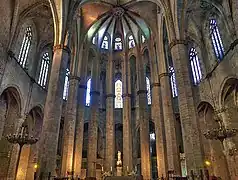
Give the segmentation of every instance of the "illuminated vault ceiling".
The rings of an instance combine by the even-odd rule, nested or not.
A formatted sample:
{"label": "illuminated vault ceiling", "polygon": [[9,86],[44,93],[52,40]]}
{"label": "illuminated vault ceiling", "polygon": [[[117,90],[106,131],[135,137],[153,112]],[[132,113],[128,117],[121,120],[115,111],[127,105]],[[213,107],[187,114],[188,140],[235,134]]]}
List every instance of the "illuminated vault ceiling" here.
{"label": "illuminated vault ceiling", "polygon": [[[99,46],[102,43],[103,39],[106,34],[109,35],[111,40],[115,39],[119,34],[123,40],[126,42],[126,37],[127,39],[129,34],[133,35],[133,37],[136,43],[138,43],[141,36],[138,34],[141,32],[147,40],[150,36],[150,29],[148,25],[146,23],[137,13],[127,8],[127,3],[131,1],[126,0],[118,2],[115,0],[111,1],[107,0],[107,3],[110,3],[111,8],[105,9],[104,8],[104,13],[98,17],[90,27],[88,31],[88,40],[91,40],[97,33]],[[111,45],[112,43],[114,41],[111,41]],[[99,6],[97,9],[100,8]],[[91,10],[92,12],[92,7]]]}

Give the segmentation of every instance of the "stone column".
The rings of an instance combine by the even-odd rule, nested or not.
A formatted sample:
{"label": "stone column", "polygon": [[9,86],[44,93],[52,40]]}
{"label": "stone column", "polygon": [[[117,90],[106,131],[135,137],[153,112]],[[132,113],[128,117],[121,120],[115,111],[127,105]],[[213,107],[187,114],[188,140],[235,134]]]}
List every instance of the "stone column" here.
{"label": "stone column", "polygon": [[99,112],[98,108],[99,104],[98,104],[100,93],[98,90],[99,88],[99,58],[94,58],[96,59],[93,59],[92,71],[91,90],[91,94],[90,92],[91,97],[91,101],[90,108],[91,112],[91,117],[89,121],[88,134],[88,142],[87,161],[87,179],[93,180],[96,179],[96,171],[97,151],[97,139]]}
{"label": "stone column", "polygon": [[88,55],[88,51],[87,51],[84,53],[83,49],[85,48],[81,47],[79,60],[78,65],[78,73],[80,77],[80,85],[78,86],[77,105],[77,116],[76,120],[75,137],[74,159],[74,175],[80,177],[81,175],[82,157],[83,145],[84,127],[85,109],[85,105],[87,85],[86,86],[87,77],[87,73]]}
{"label": "stone column", "polygon": [[150,53],[151,81],[151,92],[152,96],[151,111],[152,120],[153,120],[155,124],[156,148],[157,168],[158,174],[158,178],[165,177],[168,170],[167,156],[166,151],[166,144],[164,126],[163,110],[162,106],[162,102],[160,86],[159,78],[158,74],[159,74],[158,66],[158,62],[162,60],[158,57],[158,54],[155,54],[155,45],[153,40],[151,38],[150,47]]}
{"label": "stone column", "polygon": [[176,74],[176,78],[178,87],[178,91],[179,107],[182,126],[184,147],[185,151],[188,174],[193,170],[195,175],[200,173],[200,169],[204,169],[203,155],[201,150],[201,146],[199,136],[199,130],[196,111],[195,104],[193,97],[192,87],[188,65],[188,56],[186,42],[182,40],[174,40],[170,45],[171,53],[175,68]]}
{"label": "stone column", "polygon": [[166,145],[165,137],[164,124],[163,114],[161,102],[160,84],[158,83],[154,83],[151,85],[152,89],[152,101],[151,108],[152,118],[154,121],[155,125],[156,145],[156,151],[157,163],[158,177],[165,177],[168,170],[167,156]]}
{"label": "stone column", "polygon": [[[160,85],[161,92],[161,96],[163,111],[163,115],[165,131],[166,143],[167,158],[168,164],[168,170],[173,170],[177,175],[181,175],[180,159],[180,155],[176,135],[176,122],[172,101],[172,95],[171,91],[170,78],[167,65],[166,62],[164,52],[164,47],[162,43],[158,46],[158,56],[160,60],[158,66]],[[160,42],[160,40],[157,41]]]}
{"label": "stone column", "polygon": [[55,175],[56,162],[57,146],[58,142],[58,138],[62,109],[63,97],[62,99],[63,94],[64,82],[66,73],[66,69],[68,62],[70,51],[68,47],[62,45],[58,45],[54,47],[54,54],[52,63],[52,67],[50,76],[47,96],[45,105],[44,110],[44,118],[42,132],[42,136],[40,140],[40,149],[39,168],[38,172],[43,174],[43,179],[47,179],[47,174],[50,172]]}
{"label": "stone column", "polygon": [[132,171],[133,166],[132,161],[132,136],[131,117],[131,83],[130,68],[130,64],[127,53],[125,53],[125,57],[122,63],[122,72],[123,92],[123,96],[122,94],[123,100],[123,171],[125,175]]}
{"label": "stone column", "polygon": [[140,127],[140,136],[141,156],[141,170],[143,177],[144,180],[150,180],[151,178],[151,167],[150,150],[149,131],[149,121],[147,113],[147,96],[146,83],[145,70],[145,66],[143,62],[141,53],[139,52],[139,48],[138,48],[136,69],[137,71],[137,78],[139,90],[137,92],[139,109],[138,107],[138,115]]}
{"label": "stone column", "polygon": [[112,56],[112,53],[110,53],[110,54],[107,65],[106,80],[106,94],[107,92],[106,99],[106,145],[105,164],[105,171],[110,171],[111,167],[114,169],[115,163],[115,132],[114,113],[114,101],[115,97],[114,90],[114,64]]}
{"label": "stone column", "polygon": [[[77,111],[77,99],[78,89],[80,78],[74,75],[70,75],[69,80],[69,93],[67,102],[66,107],[66,111],[64,125],[63,145],[62,163],[61,172],[61,173],[64,178],[67,174],[67,172],[68,172],[72,173],[73,169],[74,146],[75,132],[76,117]],[[75,72],[71,72],[72,74],[74,73],[75,75]]]}
{"label": "stone column", "polygon": [[75,134],[75,141],[74,160],[74,166],[75,176],[79,176],[80,177],[81,173],[82,157],[83,143],[83,139],[84,133],[83,135],[84,129],[84,123],[85,105],[85,101],[87,85],[86,87],[85,82],[81,82],[79,86],[78,94],[78,98],[77,115],[76,125]]}

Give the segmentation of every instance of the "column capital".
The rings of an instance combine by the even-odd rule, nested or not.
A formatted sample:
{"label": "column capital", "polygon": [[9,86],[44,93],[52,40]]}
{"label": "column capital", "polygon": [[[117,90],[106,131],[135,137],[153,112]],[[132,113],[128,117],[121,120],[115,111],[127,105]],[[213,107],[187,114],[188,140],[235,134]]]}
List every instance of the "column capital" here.
{"label": "column capital", "polygon": [[53,51],[55,51],[61,49],[65,51],[69,54],[71,53],[71,51],[69,47],[62,44],[58,44],[58,45],[53,46]]}
{"label": "column capital", "polygon": [[172,41],[169,45],[170,50],[175,46],[179,44],[187,45],[188,43],[188,41],[186,40],[175,39],[173,40]]}
{"label": "column capital", "polygon": [[126,97],[130,97],[130,99],[132,95],[128,93],[124,93],[126,94],[122,94],[122,98]]}
{"label": "column capital", "polygon": [[76,80],[80,81],[82,79],[80,77],[72,75],[69,75],[69,80]]}
{"label": "column capital", "polygon": [[81,89],[87,89],[87,86],[82,84],[80,84],[79,87]]}
{"label": "column capital", "polygon": [[152,83],[151,86],[151,88],[158,87],[160,87],[160,83]]}
{"label": "column capital", "polygon": [[98,91],[92,91],[91,90],[90,95],[95,95],[100,96],[100,92]]}
{"label": "column capital", "polygon": [[115,94],[111,94],[113,93],[109,94],[106,94],[105,97],[108,98],[110,97],[115,98],[116,97]]}
{"label": "column capital", "polygon": [[137,93],[137,95],[143,94],[147,94],[147,90],[138,90]]}

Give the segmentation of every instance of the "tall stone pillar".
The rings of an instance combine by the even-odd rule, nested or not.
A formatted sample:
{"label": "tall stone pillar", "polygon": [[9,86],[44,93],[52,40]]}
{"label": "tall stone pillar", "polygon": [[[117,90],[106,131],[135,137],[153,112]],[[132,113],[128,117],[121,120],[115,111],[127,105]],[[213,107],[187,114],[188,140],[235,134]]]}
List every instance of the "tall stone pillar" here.
{"label": "tall stone pillar", "polygon": [[84,127],[85,109],[85,105],[87,85],[87,72],[88,56],[88,52],[87,50],[85,54],[83,50],[84,48],[85,47],[81,47],[80,55],[78,65],[78,73],[80,77],[80,83],[78,87],[77,102],[77,116],[76,120],[75,137],[74,156],[74,175],[79,177],[81,176],[82,156],[83,147]]}
{"label": "tall stone pillar", "polygon": [[106,142],[105,169],[106,171],[110,171],[111,167],[114,169],[115,163],[115,132],[114,113],[114,101],[115,97],[114,90],[114,64],[112,56],[112,53],[110,53],[110,54],[107,65],[106,82],[106,94],[107,92],[106,99]]}
{"label": "tall stone pillar", "polygon": [[47,96],[45,105],[44,110],[44,118],[42,130],[42,136],[40,140],[40,149],[39,168],[38,172],[43,174],[43,179],[47,179],[47,176],[49,172],[55,175],[57,147],[61,115],[62,111],[63,95],[64,82],[66,74],[66,70],[70,53],[70,51],[68,47],[62,45],[58,45],[54,47],[54,54],[52,63],[52,67],[50,76]]}
{"label": "tall stone pillar", "polygon": [[132,171],[133,166],[132,161],[132,136],[131,117],[131,83],[130,68],[130,64],[127,53],[125,53],[125,57],[122,63],[122,69],[123,95],[122,94],[123,100],[123,171],[125,175]]}
{"label": "tall stone pillar", "polygon": [[168,170],[167,156],[166,145],[165,137],[164,124],[163,113],[161,101],[160,83],[156,82],[151,85],[152,89],[152,101],[151,108],[152,118],[154,121],[155,125],[156,145],[156,152],[157,164],[158,176],[159,178],[164,177],[165,177]]}
{"label": "tall stone pillar", "polygon": [[96,171],[97,151],[97,141],[98,129],[99,109],[98,110],[99,103],[99,98],[100,94],[99,89],[99,60],[98,55],[97,53],[97,58],[93,59],[92,67],[92,71],[91,90],[91,94],[90,92],[91,97],[91,101],[90,108],[91,112],[91,117],[89,121],[88,136],[88,142],[87,161],[87,179],[93,180],[96,179]]}
{"label": "tall stone pillar", "polygon": [[149,122],[147,108],[147,96],[146,83],[145,70],[145,66],[143,62],[141,53],[139,51],[139,47],[138,50],[137,56],[138,60],[136,66],[137,71],[138,83],[139,90],[137,92],[139,109],[138,107],[138,115],[140,127],[140,136],[141,156],[141,170],[143,177],[144,180],[150,180],[151,178],[151,168],[150,149],[149,130]]}
{"label": "tall stone pillar", "polygon": [[[61,174],[65,177],[68,171],[71,175],[73,171],[73,167],[74,149],[75,129],[76,120],[77,108],[77,101],[78,89],[80,78],[74,75],[70,75],[69,80],[69,93],[67,102],[66,107],[66,111],[64,125],[63,145],[62,164]],[[76,73],[72,72],[70,72],[74,74]]]}
{"label": "tall stone pillar", "polygon": [[75,176],[79,176],[80,178],[81,172],[82,160],[83,142],[84,130],[84,126],[85,108],[85,101],[87,85],[86,87],[85,82],[81,82],[79,86],[78,94],[78,98],[77,115],[76,125],[75,134],[75,141],[74,162],[74,171]]}
{"label": "tall stone pillar", "polygon": [[204,169],[203,155],[201,150],[201,146],[199,136],[199,130],[196,111],[195,104],[193,97],[192,87],[188,65],[188,56],[186,42],[182,40],[174,40],[170,45],[171,53],[175,68],[178,91],[179,107],[182,126],[184,147],[186,159],[187,168],[189,175],[192,169],[196,175],[200,173],[200,169]]}
{"label": "tall stone pillar", "polygon": [[[160,60],[158,66],[160,82],[161,96],[163,111],[163,115],[165,131],[166,143],[167,158],[168,164],[168,170],[174,171],[176,175],[181,175],[180,159],[180,155],[176,135],[176,122],[172,101],[172,96],[170,82],[170,78],[167,65],[166,62],[164,52],[164,47],[162,43],[158,46],[158,56]],[[161,40],[162,38],[157,41],[160,42]]]}
{"label": "tall stone pillar", "polygon": [[[159,178],[164,177],[165,177],[168,170],[167,156],[166,145],[165,135],[164,126],[164,121],[162,103],[161,92],[160,81],[159,83],[158,61],[156,61],[155,50],[153,42],[153,40],[151,40],[150,45],[150,52],[151,82],[152,101],[151,108],[151,115],[153,120],[155,124],[155,132],[156,140],[155,138],[156,144],[156,152],[157,164],[158,176]],[[162,60],[157,56],[157,59],[158,57],[160,62]]]}

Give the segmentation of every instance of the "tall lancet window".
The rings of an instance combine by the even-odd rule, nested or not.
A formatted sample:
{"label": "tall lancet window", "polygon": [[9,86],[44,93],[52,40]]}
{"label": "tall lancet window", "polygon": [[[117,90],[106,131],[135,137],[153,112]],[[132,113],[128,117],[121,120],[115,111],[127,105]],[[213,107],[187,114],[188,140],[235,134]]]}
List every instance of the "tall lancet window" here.
{"label": "tall lancet window", "polygon": [[145,43],[146,40],[143,34],[141,37],[142,43]]}
{"label": "tall lancet window", "polygon": [[103,43],[102,41],[101,48],[104,49],[108,50],[109,46],[109,40],[107,36],[104,36]]}
{"label": "tall lancet window", "polygon": [[216,20],[215,19],[211,19],[210,22],[210,33],[215,54],[219,61],[224,57],[224,49],[222,41],[219,30],[217,24]]}
{"label": "tall lancet window", "polygon": [[116,95],[115,100],[115,108],[123,108],[123,104],[122,91],[122,82],[121,80],[117,80],[115,83],[115,97]]}
{"label": "tall lancet window", "polygon": [[20,65],[24,68],[26,65],[27,58],[29,53],[30,48],[32,39],[32,29],[30,26],[26,28],[25,32],[21,46],[20,52],[18,57],[18,61]]}
{"label": "tall lancet window", "polygon": [[178,95],[177,86],[176,82],[175,71],[173,66],[169,66],[170,77],[170,81],[171,85],[172,95],[173,97],[177,97]]}
{"label": "tall lancet window", "polygon": [[90,106],[90,102],[91,96],[90,97],[91,85],[91,79],[92,78],[88,79],[87,84],[86,97],[86,106]]}
{"label": "tall lancet window", "polygon": [[148,105],[151,105],[151,92],[150,85],[150,81],[148,77],[146,77],[146,81],[147,91],[147,97]]}
{"label": "tall lancet window", "polygon": [[38,84],[42,86],[44,88],[46,88],[46,85],[48,74],[49,69],[50,61],[49,53],[47,52],[45,52],[42,57],[41,60],[40,74],[39,75]]}
{"label": "tall lancet window", "polygon": [[195,85],[199,84],[202,78],[202,74],[201,70],[200,63],[197,52],[195,48],[191,48],[190,51],[189,56],[192,72],[193,76],[193,80]]}
{"label": "tall lancet window", "polygon": [[66,70],[66,74],[64,86],[63,97],[64,100],[67,100],[69,87],[69,79],[70,71],[68,67]]}
{"label": "tall lancet window", "polygon": [[134,39],[132,35],[130,35],[129,38],[129,49],[134,48],[135,47],[135,43]]}
{"label": "tall lancet window", "polygon": [[122,48],[122,39],[120,37],[116,37],[118,38],[115,38],[115,43],[114,41],[115,46],[114,49],[117,50],[122,50],[123,46]]}
{"label": "tall lancet window", "polygon": [[92,39],[92,44],[94,44],[95,46],[96,42],[96,38],[95,35]]}

